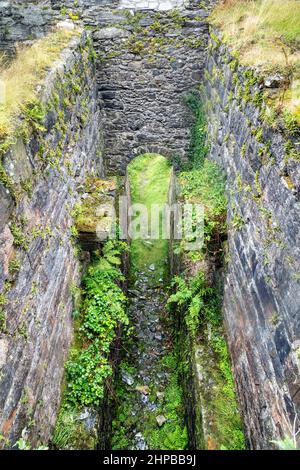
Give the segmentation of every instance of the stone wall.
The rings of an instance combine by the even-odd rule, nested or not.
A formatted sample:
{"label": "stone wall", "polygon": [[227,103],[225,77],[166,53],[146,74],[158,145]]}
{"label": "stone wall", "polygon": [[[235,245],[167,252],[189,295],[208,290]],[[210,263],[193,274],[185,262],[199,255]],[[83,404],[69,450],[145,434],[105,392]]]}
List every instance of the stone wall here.
{"label": "stone wall", "polygon": [[216,35],[212,34],[205,77],[204,97],[207,111],[211,146],[211,157],[223,166],[228,177],[229,221],[228,271],[225,290],[224,311],[229,344],[238,392],[242,408],[247,437],[251,448],[268,449],[272,447],[271,441],[292,433],[295,416],[300,406],[300,377],[299,368],[300,334],[300,257],[299,231],[300,223],[299,152],[296,147],[299,136],[291,138],[281,125],[272,127],[268,124],[262,97],[263,83],[233,57]]}
{"label": "stone wall", "polygon": [[[88,2],[81,0],[73,11],[92,32],[95,48],[98,54],[97,79],[100,94],[99,98],[105,109],[106,114],[105,127],[105,163],[109,173],[118,172],[125,175],[127,165],[135,156],[146,152],[162,154],[176,161],[184,161],[187,157],[187,153],[190,141],[191,116],[184,103],[184,98],[188,90],[198,87],[203,78],[208,37],[207,10],[202,6],[213,2],[202,2],[201,8],[197,1],[156,1],[142,2],[130,1]],[[52,1],[52,6],[59,10],[63,2]],[[71,9],[73,2],[63,1],[64,5]]]}
{"label": "stone wall", "polygon": [[72,288],[80,283],[80,265],[74,239],[76,233],[73,228],[72,208],[83,189],[82,184],[87,175],[102,174],[101,155],[102,142],[101,131],[102,123],[97,101],[97,91],[95,86],[93,57],[89,40],[85,34],[81,39],[74,39],[48,74],[40,94],[40,99],[46,111],[43,126],[34,129],[25,144],[20,137],[4,156],[3,166],[9,176],[11,184],[9,189],[1,184],[0,284],[1,293],[0,373],[0,433],[8,442],[2,440],[1,445],[13,445],[20,436],[22,430],[26,428],[32,445],[47,441],[55,422],[60,399],[60,389],[66,360],[72,335]]}
{"label": "stone wall", "polygon": [[36,6],[33,3],[13,1],[0,1],[0,51],[4,51],[9,54],[14,54],[16,44],[21,43],[28,42],[41,37],[44,36],[54,22],[55,15],[49,6],[42,4],[46,2],[37,2]]}

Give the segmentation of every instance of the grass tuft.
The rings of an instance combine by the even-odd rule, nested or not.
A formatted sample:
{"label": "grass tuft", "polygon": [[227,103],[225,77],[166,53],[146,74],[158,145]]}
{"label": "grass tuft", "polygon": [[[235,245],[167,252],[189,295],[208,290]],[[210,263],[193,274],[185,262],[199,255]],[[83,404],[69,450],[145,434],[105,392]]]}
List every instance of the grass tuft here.
{"label": "grass tuft", "polygon": [[36,41],[29,47],[19,47],[15,58],[8,67],[3,56],[0,65],[0,80],[2,96],[0,102],[0,141],[10,137],[14,132],[18,117],[22,112],[30,103],[35,102],[37,92],[37,88],[45,77],[47,69],[58,59],[62,50],[66,47],[73,36],[78,35],[78,31],[74,30],[60,30],[52,33],[41,39]]}
{"label": "grass tuft", "polygon": [[254,67],[263,74],[279,73],[285,77],[286,81],[283,85],[284,89],[280,91],[279,101],[280,107],[289,110],[296,118],[300,126],[300,4],[299,0],[225,0],[214,9],[211,18],[211,22],[222,30],[225,39],[238,53],[241,63]]}

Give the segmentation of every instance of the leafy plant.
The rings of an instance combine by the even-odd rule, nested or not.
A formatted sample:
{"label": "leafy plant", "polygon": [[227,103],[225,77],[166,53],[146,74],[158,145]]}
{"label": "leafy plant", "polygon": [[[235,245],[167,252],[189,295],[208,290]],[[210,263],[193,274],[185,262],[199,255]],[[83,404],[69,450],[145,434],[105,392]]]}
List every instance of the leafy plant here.
{"label": "leafy plant", "polygon": [[195,337],[199,329],[200,322],[204,319],[214,322],[219,322],[219,313],[214,310],[215,304],[214,296],[217,298],[217,293],[210,287],[208,285],[205,279],[205,272],[200,271],[195,277],[189,280],[186,280],[181,277],[176,276],[172,283],[172,287],[176,289],[176,292],[169,297],[168,302],[169,306],[172,310],[172,306],[176,305],[185,311],[184,318],[188,331],[192,337]]}
{"label": "leafy plant", "polygon": [[20,261],[15,258],[13,259],[9,262],[9,272],[11,273],[15,273],[19,271],[21,265]]}
{"label": "leafy plant", "polygon": [[27,250],[29,246],[29,240],[28,236],[24,233],[24,229],[22,225],[12,222],[10,226],[10,229],[14,239],[14,242],[15,246],[23,248],[25,250]]}
{"label": "leafy plant", "polygon": [[112,375],[112,366],[108,363],[108,358],[103,356],[102,352],[102,345],[100,340],[96,339],[93,343],[81,352],[74,360],[70,360],[67,364],[68,391],[67,393],[68,401],[78,405],[89,406],[97,404],[99,405],[104,393],[104,380],[108,377]]}
{"label": "leafy plant", "polygon": [[124,242],[115,241],[108,241],[104,248],[104,258],[97,255],[93,263],[89,268],[83,282],[83,301],[81,309],[81,325],[79,330],[82,347],[74,352],[66,367],[68,385],[66,397],[66,401],[74,405],[84,406],[99,405],[103,397],[105,380],[112,375],[112,367],[109,361],[110,348],[116,336],[116,329],[119,324],[128,325],[128,318],[126,312],[126,298],[118,283],[124,278],[118,267],[120,263],[120,257],[122,252],[128,248]]}
{"label": "leafy plant", "polygon": [[227,228],[226,224],[227,202],[225,194],[225,179],[218,165],[208,160],[204,160],[201,168],[192,169],[189,171],[181,172],[179,179],[181,186],[182,195],[186,201],[202,204],[204,208],[204,250],[209,244],[212,249],[214,244],[219,244],[220,239],[226,234]]}
{"label": "leafy plant", "polygon": [[195,122],[191,132],[191,141],[190,145],[189,152],[190,167],[194,168],[198,168],[202,166],[207,155],[209,150],[209,146],[207,143],[207,126],[205,114],[203,108],[203,106],[198,93],[194,91],[189,93],[185,98],[185,103],[192,112],[195,118]]}

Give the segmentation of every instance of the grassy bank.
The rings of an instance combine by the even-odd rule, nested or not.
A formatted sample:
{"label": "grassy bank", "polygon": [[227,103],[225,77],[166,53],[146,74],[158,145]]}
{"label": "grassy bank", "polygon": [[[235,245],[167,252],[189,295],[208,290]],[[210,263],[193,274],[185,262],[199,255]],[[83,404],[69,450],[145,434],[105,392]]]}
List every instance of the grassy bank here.
{"label": "grassy bank", "polygon": [[60,30],[49,34],[43,38],[36,41],[29,47],[20,47],[17,51],[16,57],[7,67],[4,55],[0,64],[0,74],[1,88],[3,95],[0,106],[0,142],[11,136],[16,130],[17,119],[20,114],[24,114],[33,113],[36,118],[41,111],[38,107],[32,106],[37,97],[37,88],[42,82],[45,77],[47,70],[59,57],[63,49],[67,47],[71,39],[75,36],[79,34],[77,30]]}
{"label": "grassy bank", "polygon": [[285,77],[278,95],[277,109],[282,108],[292,113],[300,126],[300,3],[296,0],[254,0],[250,1],[238,0],[226,0],[218,5],[212,14],[211,22],[222,30],[225,40],[238,54],[240,62],[253,67],[263,74],[278,73]]}

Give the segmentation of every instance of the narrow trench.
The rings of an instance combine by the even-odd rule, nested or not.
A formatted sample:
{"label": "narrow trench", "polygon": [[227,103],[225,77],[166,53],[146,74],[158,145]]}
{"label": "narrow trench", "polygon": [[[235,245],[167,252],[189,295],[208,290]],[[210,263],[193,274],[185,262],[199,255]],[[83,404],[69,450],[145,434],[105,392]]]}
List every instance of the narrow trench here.
{"label": "narrow trench", "polygon": [[[168,240],[132,240],[131,281],[129,291],[129,306],[128,313],[132,332],[129,338],[123,341],[123,354],[116,391],[117,401],[116,415],[113,424],[112,449],[182,449],[187,447],[187,432],[184,423],[182,391],[178,381],[175,353],[172,342],[172,327],[167,309],[167,286],[169,279]],[[129,169],[129,178],[131,185],[133,203],[141,203],[148,207],[152,204],[167,202],[171,171],[167,160],[160,156],[145,155],[138,158]]]}

